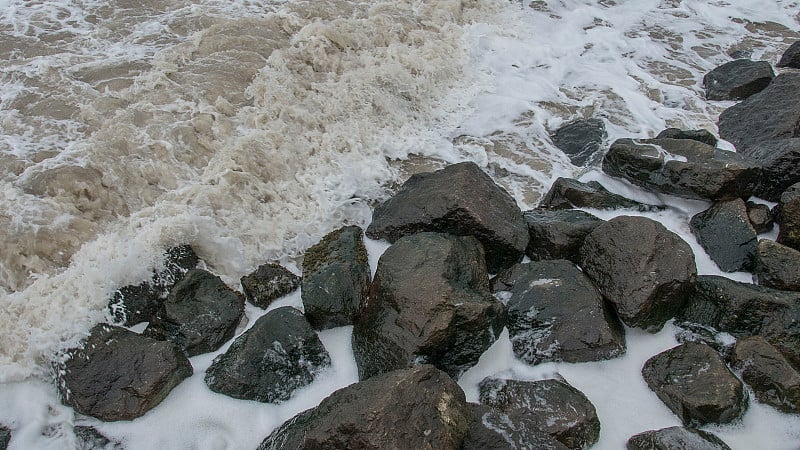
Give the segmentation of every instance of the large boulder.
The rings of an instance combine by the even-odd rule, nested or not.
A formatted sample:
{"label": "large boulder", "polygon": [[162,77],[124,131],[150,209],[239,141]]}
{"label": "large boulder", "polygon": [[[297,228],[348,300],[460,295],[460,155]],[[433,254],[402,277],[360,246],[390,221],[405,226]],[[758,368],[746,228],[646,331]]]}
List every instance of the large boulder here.
{"label": "large boulder", "polygon": [[173,388],[186,378],[192,375],[193,368],[180,347],[170,342],[158,341],[118,327],[102,324],[94,327],[82,347],[71,350],[62,368],[58,371],[60,392],[63,401],[74,408],[76,412],[94,417],[104,421],[131,420],[141,416],[161,402]]}
{"label": "large boulder", "polygon": [[205,381],[211,390],[234,398],[264,402],[281,402],[289,399],[295,390],[310,384],[321,371],[331,365],[331,359],[317,335],[301,312],[294,308],[286,306],[271,311],[258,319],[253,326],[235,340],[226,352],[216,357],[206,372]]}
{"label": "large boulder", "polygon": [[755,264],[754,277],[759,285],[780,290],[800,291],[800,251],[783,245],[768,239],[763,239],[758,242]]}
{"label": "large boulder", "polygon": [[644,212],[662,210],[663,206],[649,205],[634,201],[609,191],[597,181],[591,181],[584,183],[574,179],[559,177],[541,200],[538,207],[543,209],[558,210],[577,208],[612,209],[631,209]]}
{"label": "large boulder", "polygon": [[424,365],[409,369],[394,371],[342,388],[323,400],[319,405],[292,418],[270,434],[259,446],[259,450],[306,449],[428,449],[459,450],[471,422],[471,416],[462,390],[448,375],[429,365]]}
{"label": "large boulder", "polygon": [[707,345],[701,343],[687,342],[654,356],[646,361],[642,369],[642,374],[650,389],[688,426],[694,427],[712,423],[728,423],[740,417],[747,407],[747,400],[742,383],[728,368],[719,353]]}
{"label": "large boulder", "polygon": [[770,64],[765,61],[754,61],[747,59],[737,59],[717,67],[703,77],[703,83],[707,100],[735,100],[744,99],[766,88],[775,76],[774,72]]}
{"label": "large boulder", "polygon": [[586,238],[580,252],[580,266],[601,292],[614,306],[621,320],[629,326],[638,327],[654,332],[660,329],[664,323],[680,311],[696,276],[696,265],[691,247],[677,235],[651,219],[640,217],[620,216],[598,226]]}
{"label": "large boulder", "polygon": [[788,188],[780,197],[779,208],[779,217],[778,221],[780,225],[777,242],[800,251],[800,183],[796,183]]}
{"label": "large boulder", "polygon": [[455,376],[477,363],[480,356],[496,339],[505,324],[504,306],[489,293],[489,283],[480,244],[474,237],[460,237],[437,233],[424,232],[402,238],[389,247],[380,258],[368,301],[359,309],[353,331],[353,349],[361,380],[382,373],[423,363],[432,364],[451,375]]}
{"label": "large boulder", "polygon": [[313,327],[318,330],[351,325],[357,308],[365,300],[370,284],[370,270],[361,228],[354,226],[346,226],[332,232],[327,235],[318,243],[308,249],[304,256],[301,295],[306,316]]}
{"label": "large boulder", "polygon": [[301,278],[279,264],[270,263],[261,265],[253,272],[248,275],[242,277],[240,281],[247,301],[256,306],[265,309],[275,300],[288,294],[296,290],[300,285]]}
{"label": "large boulder", "polygon": [[526,250],[526,255],[532,260],[536,261],[543,260],[566,259],[574,262],[578,262],[578,251],[586,236],[603,221],[595,216],[584,211],[571,209],[559,210],[536,209],[524,212],[524,218],[528,228],[530,240]]}
{"label": "large boulder", "polygon": [[574,165],[578,166],[582,166],[595,159],[594,156],[598,154],[602,144],[607,135],[604,122],[600,119],[591,118],[589,119],[580,119],[559,127],[551,137],[554,145],[565,153]]}
{"label": "large boulder", "polygon": [[683,427],[674,426],[658,430],[651,430],[640,433],[634,436],[629,439],[626,446],[627,450],[730,450],[729,446],[716,436],[708,432],[701,430]]}
{"label": "large boulder", "polygon": [[397,194],[374,209],[372,222],[365,233],[373,239],[383,239],[393,242],[404,236],[423,231],[439,232],[462,236],[469,235],[476,237],[482,244],[486,253],[486,264],[490,272],[495,273],[521,260],[529,239],[522,213],[514,199],[475,164],[470,161],[452,165],[436,172],[415,174],[405,182]]}
{"label": "large boulder", "polygon": [[525,449],[548,450],[568,450],[566,446],[548,434],[542,432],[539,428],[539,423],[528,415],[523,413],[505,413],[493,408],[484,405],[468,403],[472,418],[470,427],[460,450],[521,450]]}
{"label": "large boulder", "polygon": [[753,390],[757,398],[763,403],[771,405],[784,412],[791,413],[800,413],[800,373],[785,359],[782,354],[759,335],[738,340],[731,355],[731,363],[736,370],[741,372],[741,377]]}
{"label": "large boulder", "polygon": [[659,133],[656,137],[656,139],[687,139],[697,141],[711,146],[716,147],[718,140],[712,133],[705,129],[691,130],[684,130],[677,128],[667,128]]}
{"label": "large boulder", "polygon": [[789,138],[785,139],[768,140],[757,143],[741,151],[741,153],[751,158],[762,165],[762,175],[759,183],[753,194],[759,197],[774,202],[779,201],[781,194],[793,184],[800,181],[800,138]]}
{"label": "large boulder", "polygon": [[761,168],[758,162],[740,154],[719,149],[694,140],[680,139],[619,139],[612,144],[603,161],[602,170],[612,176],[623,178],[634,184],[649,190],[690,198],[716,200],[750,196],[758,184]]}
{"label": "large boulder", "polygon": [[800,68],[800,41],[796,41],[789,46],[789,47],[782,55],[778,63],[777,62],[777,67],[787,67],[796,69]]}
{"label": "large boulder", "polygon": [[723,272],[731,272],[752,269],[756,252],[757,242],[757,234],[749,219],[745,202],[739,198],[717,202],[712,207],[693,216],[690,221],[690,228],[700,244]]}
{"label": "large boulder", "polygon": [[516,265],[496,277],[493,281],[493,289],[509,291],[511,295],[507,303],[507,326],[514,353],[519,358],[529,364],[555,361],[580,362],[609,359],[622,355],[625,351],[625,340],[623,328],[614,314],[606,305],[598,290],[584,274],[571,262],[564,260],[553,260]]}

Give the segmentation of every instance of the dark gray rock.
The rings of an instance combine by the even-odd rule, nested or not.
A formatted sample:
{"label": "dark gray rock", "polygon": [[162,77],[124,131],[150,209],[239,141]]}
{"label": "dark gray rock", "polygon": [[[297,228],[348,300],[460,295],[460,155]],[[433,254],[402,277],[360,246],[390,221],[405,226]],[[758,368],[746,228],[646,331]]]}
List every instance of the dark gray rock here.
{"label": "dark gray rock", "polygon": [[721,355],[726,358],[731,352],[734,343],[729,335],[721,336],[720,332],[713,327],[687,321],[679,321],[675,323],[678,329],[674,336],[679,343],[691,342],[702,343],[711,347]]}
{"label": "dark gray rock", "polygon": [[109,439],[93,427],[89,426],[79,426],[74,427],[76,450],[124,450],[124,446],[120,443]]}
{"label": "dark gray rock", "polygon": [[559,177],[554,183],[539,203],[538,207],[543,209],[558,210],[577,208],[612,209],[631,209],[641,211],[656,211],[664,208],[660,206],[649,205],[634,201],[609,191],[597,181],[592,181],[584,183],[574,179]]}
{"label": "dark gray rock", "polygon": [[270,263],[259,266],[254,272],[241,278],[240,280],[246,300],[252,304],[265,310],[273,301],[290,293],[296,290],[300,285],[301,278],[279,264]]}
{"label": "dark gray rock", "polygon": [[463,391],[449,376],[428,364],[410,369],[395,371],[354,384],[334,392],[316,407],[298,415],[283,424],[261,443],[258,450],[283,449],[428,449],[459,450],[470,425],[471,417]]}
{"label": "dark gray rock", "polygon": [[779,221],[780,227],[777,242],[800,251],[800,183],[796,183],[788,188],[781,196],[779,204]]}
{"label": "dark gray rock", "polygon": [[796,41],[790,45],[788,49],[784,52],[776,66],[779,67],[800,68],[800,41]]}
{"label": "dark gray rock", "polygon": [[664,323],[680,311],[696,276],[696,269],[693,251],[686,242],[660,224],[650,219],[642,217],[619,216],[599,226],[587,236],[580,251],[580,266],[601,292],[614,306],[621,320],[630,326],[643,328],[653,332],[659,330]]}
{"label": "dark gray rock", "polygon": [[537,261],[541,260],[566,259],[574,262],[578,262],[578,252],[586,236],[603,221],[592,214],[579,210],[557,210],[537,209],[524,212],[524,217],[530,236],[530,240],[526,250],[526,255],[532,260]]}
{"label": "dark gray rock", "polygon": [[102,324],[94,327],[83,346],[68,352],[68,358],[59,372],[58,384],[63,403],[74,408],[76,412],[94,417],[104,421],[131,420],[141,416],[160,403],[175,386],[192,374],[192,367],[179,346],[169,342],[154,340],[119,327]]}
{"label": "dark gray rock", "polygon": [[741,198],[716,202],[712,207],[693,216],[690,221],[690,228],[700,244],[723,272],[731,272],[752,269],[756,252],[757,242],[757,234],[750,222],[745,203]]}
{"label": "dark gray rock", "polygon": [[776,75],[767,61],[754,61],[747,59],[737,59],[717,67],[704,76],[703,83],[705,90],[706,98],[710,100],[737,100],[744,99],[765,89]]}
{"label": "dark gray rock", "polygon": [[800,138],[768,140],[757,143],[740,152],[762,164],[762,175],[759,183],[753,194],[759,197],[774,202],[779,201],[781,194],[793,184],[800,181]]}
{"label": "dark gray rock", "polygon": [[730,450],[729,446],[716,436],[706,431],[695,429],[675,426],[658,430],[652,430],[637,434],[629,439],[627,443],[627,450]]}
{"label": "dark gray rock", "polygon": [[319,242],[306,251],[303,261],[303,274],[301,295],[306,316],[313,327],[319,330],[349,325],[353,323],[355,311],[366,298],[370,284],[370,270],[361,228],[354,226],[346,226],[328,234]]}
{"label": "dark gray rock", "polygon": [[767,239],[763,239],[758,242],[755,264],[754,277],[759,285],[780,290],[791,291],[800,291],[800,251],[791,248]]}
{"label": "dark gray rock", "polygon": [[684,130],[677,128],[667,128],[659,133],[656,137],[656,139],[687,139],[697,141],[711,146],[716,147],[718,140],[712,133],[705,129],[691,130]]}
{"label": "dark gray rock", "polygon": [[0,450],[6,450],[10,442],[12,437],[12,433],[10,429],[4,426],[0,426]]}
{"label": "dark gray rock", "polygon": [[460,450],[533,450],[567,450],[568,447],[549,435],[540,431],[538,422],[524,414],[515,413],[507,414],[493,408],[477,404],[468,404],[472,417],[470,427]]}
{"label": "dark gray rock", "polygon": [[589,118],[591,119],[580,119],[569,123],[559,128],[551,137],[554,145],[566,154],[574,165],[581,166],[594,159],[594,156],[598,154],[603,142],[607,135],[604,122],[600,119]]}
{"label": "dark gray rock", "polygon": [[596,287],[573,263],[565,260],[553,260],[516,265],[496,277],[493,281],[494,289],[510,291],[511,295],[507,303],[507,326],[514,353],[519,358],[529,364],[555,361],[580,362],[610,359],[622,355],[625,351],[625,340],[623,328],[614,314],[610,311]]}
{"label": "dark gray rock", "polygon": [[317,335],[301,312],[294,308],[286,306],[271,311],[259,318],[251,328],[235,339],[228,350],[215,358],[205,375],[205,381],[211,390],[234,398],[264,402],[281,402],[289,399],[295,390],[310,384],[320,372],[331,365],[330,357]]}
{"label": "dark gray rock", "polygon": [[196,355],[217,350],[221,345],[232,338],[238,323],[244,312],[244,299],[242,295],[232,290],[218,277],[202,269],[192,269],[172,289],[156,315],[145,330],[147,336],[174,342],[183,348],[190,357]]}
{"label": "dark gray rock", "polygon": [[684,139],[648,139],[644,140],[620,139],[612,144],[603,161],[602,170],[612,176],[624,178],[634,184],[649,190],[666,193],[688,198],[717,200],[750,196],[758,184],[761,168],[759,163],[744,155],[715,148],[700,142]]}
{"label": "dark gray rock", "polygon": [[474,365],[485,350],[495,341],[505,323],[504,306],[489,293],[489,283],[480,243],[473,237],[459,237],[437,233],[424,232],[402,238],[389,247],[380,258],[368,301],[359,310],[353,331],[353,348],[361,380],[382,373],[423,363],[433,364],[453,377]]}
{"label": "dark gray rock", "polygon": [[738,340],[731,355],[731,363],[735,370],[740,371],[742,379],[752,388],[760,402],[771,405],[786,413],[800,413],[800,373],[785,359],[782,354],[759,335]]}
{"label": "dark gray rock", "polygon": [[495,378],[486,378],[479,384],[480,394],[480,402],[508,414],[518,414],[536,423],[539,430],[550,435],[570,449],[583,449],[591,447],[599,439],[600,423],[594,407],[584,394],[564,381],[552,379],[532,381],[507,380]]}
{"label": "dark gray rock", "polygon": [[514,264],[522,259],[529,237],[521,212],[514,199],[475,164],[470,161],[449,166],[436,172],[415,174],[404,184],[396,195],[374,209],[372,222],[365,233],[373,239],[385,239],[393,243],[401,237],[423,231],[439,232],[462,236],[468,235],[476,237],[483,245],[486,255],[486,264],[490,272],[495,273]]}
{"label": "dark gray rock", "polygon": [[774,220],[772,211],[768,205],[748,201],[746,203],[748,218],[755,231],[759,234],[765,233],[771,231],[774,227]]}

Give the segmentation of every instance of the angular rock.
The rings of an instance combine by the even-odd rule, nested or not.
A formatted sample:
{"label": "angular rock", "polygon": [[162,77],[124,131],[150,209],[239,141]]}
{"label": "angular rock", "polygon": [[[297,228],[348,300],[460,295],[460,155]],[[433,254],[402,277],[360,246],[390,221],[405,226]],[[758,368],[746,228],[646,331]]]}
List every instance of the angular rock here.
{"label": "angular rock", "polygon": [[631,209],[641,211],[656,211],[664,208],[660,206],[643,204],[613,193],[609,191],[598,182],[594,181],[583,183],[574,179],[559,177],[554,183],[539,203],[538,207],[543,209],[558,210],[577,208],[612,209]]}
{"label": "angular rock", "polygon": [[754,61],[747,59],[737,59],[717,67],[704,76],[703,83],[707,100],[735,100],[744,99],[765,89],[776,75],[767,61]]}
{"label": "angular rock", "polygon": [[479,384],[480,394],[480,402],[508,414],[518,414],[537,424],[537,428],[553,437],[570,449],[583,449],[591,447],[599,439],[600,423],[594,407],[584,394],[564,381],[549,379],[537,381],[526,381],[486,378]]}
{"label": "angular rock", "polygon": [[349,325],[353,323],[355,311],[365,299],[370,286],[370,271],[366,249],[364,245],[361,227],[353,226],[346,226],[332,232],[306,251],[303,262],[303,274],[301,294],[306,316],[313,327],[319,330]]}
{"label": "angular rock", "polygon": [[584,274],[571,262],[564,260],[554,260],[517,265],[499,275],[493,281],[495,289],[510,291],[511,295],[507,303],[507,326],[514,353],[519,358],[529,364],[556,361],[563,361],[572,363],[610,359],[625,354],[625,338],[622,326],[606,305],[598,290]]}
{"label": "angular rock", "polygon": [[741,372],[742,379],[752,388],[760,402],[771,405],[786,413],[800,413],[800,373],[785,359],[782,354],[759,335],[738,340],[731,355],[731,363],[736,370]]}
{"label": "angular rock", "polygon": [[288,294],[296,290],[300,285],[301,278],[279,264],[270,263],[261,265],[253,272],[246,276],[242,277],[240,281],[247,301],[256,306],[265,309],[275,300]]}
{"label": "angular rock", "polygon": [[629,439],[626,446],[627,450],[730,450],[729,446],[716,436],[711,433],[701,430],[676,426],[657,430],[652,430],[637,434]]}
{"label": "angular rock", "polygon": [[111,440],[102,434],[93,427],[89,426],[75,426],[73,430],[76,438],[76,450],[125,450],[121,443]]}
{"label": "angular rock", "polygon": [[800,291],[800,251],[791,248],[767,239],[761,239],[758,244],[755,262],[754,278],[760,286],[788,291]]}
{"label": "angular rock", "polygon": [[759,197],[774,202],[779,201],[781,194],[793,184],[800,181],[800,138],[768,140],[757,143],[740,152],[762,165],[762,175],[759,183],[753,194]]}
{"label": "angular rock", "polygon": [[147,336],[174,342],[183,348],[190,357],[196,355],[217,350],[221,345],[233,337],[237,325],[244,312],[244,299],[242,295],[232,290],[218,277],[202,269],[192,269],[172,289],[156,315],[145,330]]}
{"label": "angular rock", "polygon": [[296,390],[310,384],[315,379],[316,375],[331,364],[330,357],[317,335],[301,312],[294,308],[286,306],[271,311],[258,319],[253,326],[235,340],[226,352],[216,357],[206,373],[205,382],[211,390],[234,398],[264,402],[281,402],[289,399]]}
{"label": "angular rock", "polygon": [[489,293],[489,284],[480,244],[473,236],[459,237],[437,233],[424,232],[402,238],[389,247],[380,258],[368,301],[359,309],[353,331],[353,349],[361,380],[381,373],[425,363],[432,364],[454,377],[476,363],[480,356],[496,339],[505,324],[504,306]]}
{"label": "angular rock", "polygon": [[772,212],[768,205],[756,203],[750,201],[746,202],[748,219],[758,235],[764,233],[771,231],[774,227],[774,220]]}
{"label": "angular rock", "polygon": [[580,119],[569,123],[561,127],[551,136],[554,145],[565,153],[570,159],[573,164],[577,166],[582,166],[592,159],[599,151],[603,142],[607,135],[604,122],[600,119],[589,118],[591,119]]}
{"label": "angular rock", "polygon": [[656,137],[656,139],[687,139],[697,141],[711,146],[716,147],[718,140],[712,133],[705,129],[691,130],[684,130],[676,128],[667,128],[659,133]]}
{"label": "angular rock", "polygon": [[396,195],[380,205],[373,211],[373,220],[366,232],[368,237],[396,242],[400,237],[423,231],[433,231],[463,236],[468,235],[476,237],[482,244],[486,253],[486,264],[490,272],[495,273],[521,260],[529,239],[522,213],[514,199],[475,164],[470,161],[449,166],[436,172],[415,174],[407,180]]}
{"label": "angular rock", "polygon": [[696,269],[693,251],[686,242],[660,224],[650,219],[642,217],[619,216],[599,226],[587,236],[580,251],[580,266],[601,292],[614,306],[621,320],[629,326],[638,327],[654,332],[660,329],[664,323],[680,311],[696,277]]}
{"label": "angular rock", "polygon": [[0,450],[6,450],[11,440],[12,434],[10,429],[4,426],[0,426]]}
{"label": "angular rock", "polygon": [[603,221],[592,214],[579,210],[558,210],[537,209],[524,212],[524,218],[528,228],[530,240],[526,250],[526,255],[532,260],[536,261],[541,260],[566,259],[574,262],[578,262],[578,251],[586,236]]}
{"label": "angular rock", "polygon": [[700,244],[723,272],[731,272],[752,269],[756,252],[757,242],[757,234],[750,222],[745,203],[741,198],[716,202],[712,207],[693,216],[690,221],[690,228]]}
{"label": "angular rock", "polygon": [[796,41],[790,45],[788,49],[784,52],[776,66],[779,67],[800,68],[800,41]]}
{"label": "angular rock", "polygon": [[666,193],[688,198],[717,200],[750,196],[758,184],[761,168],[759,163],[744,155],[719,149],[694,140],[678,139],[648,139],[644,140],[618,139],[611,146],[604,158],[602,166],[604,172],[612,176],[624,178],[634,184],[649,190]]}
{"label": "angular rock", "polygon": [[469,403],[468,406],[471,412],[472,420],[469,429],[460,450],[506,450],[510,449],[567,450],[566,446],[549,435],[538,430],[538,422],[522,414],[507,414],[483,405]]}
{"label": "angular rock", "polygon": [[104,421],[131,420],[141,416],[160,403],[175,386],[193,373],[192,367],[179,346],[170,342],[158,341],[118,327],[102,324],[93,328],[83,347],[71,350],[59,374],[59,390],[64,403],[74,408],[76,412],[94,417]]}
{"label": "angular rock", "polygon": [[779,205],[779,219],[780,227],[777,242],[800,251],[800,183],[796,183],[788,188],[781,196]]}
{"label": "angular rock", "polygon": [[338,390],[325,399],[316,407],[299,414],[279,427],[261,443],[258,450],[279,449],[428,449],[458,450],[470,425],[471,418],[463,391],[449,376],[429,365],[424,365],[415,368],[395,371],[360,382]]}

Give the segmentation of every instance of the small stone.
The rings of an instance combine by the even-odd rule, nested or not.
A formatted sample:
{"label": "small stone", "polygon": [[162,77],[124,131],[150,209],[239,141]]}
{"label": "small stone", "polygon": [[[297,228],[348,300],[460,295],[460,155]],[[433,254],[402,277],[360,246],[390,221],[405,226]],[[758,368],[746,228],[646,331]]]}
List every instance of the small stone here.
{"label": "small stone", "polygon": [[774,220],[772,212],[768,205],[756,203],[749,201],[746,204],[748,218],[750,222],[757,234],[767,233],[774,228]]}
{"label": "small stone", "polygon": [[566,154],[574,165],[581,166],[592,160],[594,156],[598,153],[606,136],[605,123],[600,119],[580,119],[569,123],[559,128],[552,136],[553,144]]}
{"label": "small stone", "polygon": [[265,264],[258,267],[255,271],[248,275],[241,278],[241,283],[246,300],[252,304],[265,310],[273,301],[290,293],[296,290],[300,285],[301,278],[279,264]]}

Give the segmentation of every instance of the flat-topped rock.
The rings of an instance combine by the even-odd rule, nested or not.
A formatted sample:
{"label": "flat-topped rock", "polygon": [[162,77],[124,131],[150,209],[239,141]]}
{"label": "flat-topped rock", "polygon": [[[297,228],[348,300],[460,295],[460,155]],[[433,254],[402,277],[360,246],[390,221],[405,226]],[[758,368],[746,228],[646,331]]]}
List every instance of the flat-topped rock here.
{"label": "flat-topped rock", "polygon": [[247,301],[256,306],[265,309],[275,300],[288,294],[296,290],[300,285],[301,278],[279,264],[270,263],[261,265],[254,271],[248,275],[242,277],[240,281]]}
{"label": "flat-topped rock", "polygon": [[707,100],[737,100],[744,99],[765,89],[776,75],[767,61],[754,61],[747,59],[737,59],[717,67],[703,77],[703,83]]}
{"label": "flat-topped rock", "polygon": [[712,133],[705,129],[691,130],[684,130],[677,128],[667,128],[658,134],[655,139],[688,139],[697,141],[711,146],[716,147],[718,140]]}
{"label": "flat-topped rock", "polygon": [[568,209],[564,210],[537,209],[524,212],[524,218],[528,228],[530,240],[526,250],[526,255],[533,261],[545,260],[566,259],[577,263],[579,256],[579,250],[586,236],[603,221],[592,214],[579,210]]}
{"label": "flat-topped rock", "polygon": [[590,181],[585,183],[569,178],[559,177],[554,183],[539,203],[538,208],[556,210],[579,208],[608,209],[631,209],[639,211],[656,211],[664,208],[660,206],[644,204],[613,193],[609,191],[597,181]]}
{"label": "flat-topped rock", "polygon": [[711,433],[701,430],[676,426],[657,430],[652,430],[637,434],[629,439],[626,446],[627,450],[730,450],[729,446],[716,436]]}

